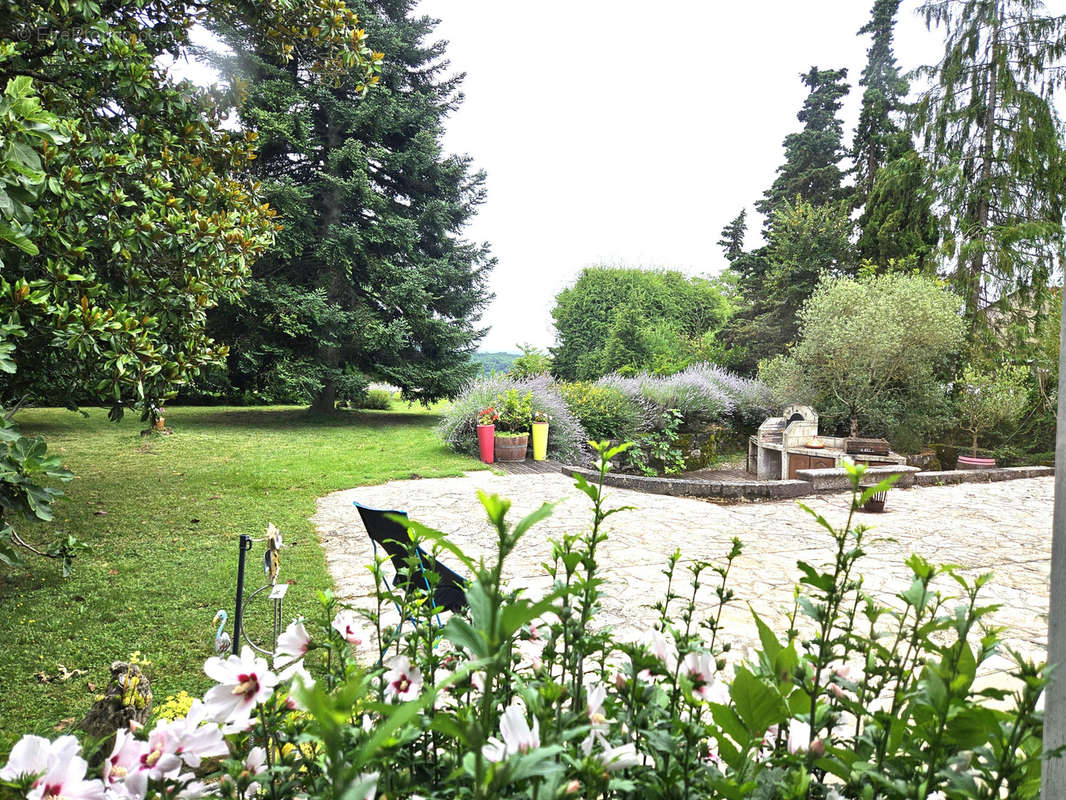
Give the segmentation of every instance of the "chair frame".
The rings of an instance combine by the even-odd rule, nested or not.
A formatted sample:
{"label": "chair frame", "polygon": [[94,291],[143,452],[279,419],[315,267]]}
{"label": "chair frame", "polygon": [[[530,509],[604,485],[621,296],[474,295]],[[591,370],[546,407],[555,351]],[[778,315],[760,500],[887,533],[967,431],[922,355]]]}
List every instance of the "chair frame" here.
{"label": "chair frame", "polygon": [[[436,607],[455,612],[460,609],[454,605],[447,605],[438,601],[437,594],[442,589],[441,582],[446,581],[444,588],[453,585],[465,592],[468,582],[425,551],[411,539],[409,530],[400,523],[385,516],[391,514],[407,518],[407,513],[401,510],[377,509],[353,501],[372,544],[375,560],[377,562],[377,546],[381,545],[393,567],[396,574],[392,583],[382,574],[386,587],[393,593],[402,582],[409,588],[412,581],[418,579],[411,572],[413,564],[409,559],[413,554],[417,559],[417,565],[422,583]],[[429,570],[440,576],[436,589],[432,587],[426,574]],[[397,632],[398,636],[405,619],[401,605],[393,599],[401,619]],[[438,628],[443,626],[439,610],[434,614]],[[417,622],[413,617],[407,616],[413,622]]]}

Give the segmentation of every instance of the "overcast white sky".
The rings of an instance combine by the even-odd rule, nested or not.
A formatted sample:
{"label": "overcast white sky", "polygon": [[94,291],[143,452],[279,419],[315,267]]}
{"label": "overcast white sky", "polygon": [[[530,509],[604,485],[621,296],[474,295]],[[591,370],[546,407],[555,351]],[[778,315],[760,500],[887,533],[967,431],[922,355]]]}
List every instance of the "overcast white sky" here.
{"label": "overcast white sky", "polygon": [[[749,246],[757,243],[760,221],[751,206],[772,181],[783,156],[782,139],[800,126],[795,117],[806,94],[798,75],[811,67],[848,69],[853,88],[843,112],[849,140],[861,97],[855,86],[864,65],[870,37],[855,35],[868,19],[873,0],[761,0],[740,3],[682,0],[638,3],[624,0],[542,0],[534,6],[496,0],[424,0],[420,8],[441,21],[437,35],[449,42],[448,55],[456,71],[466,71],[465,102],[448,123],[445,144],[450,151],[468,153],[487,174],[488,199],[467,231],[470,238],[490,242],[499,261],[490,283],[496,297],[482,320],[491,329],[480,346],[484,350],[513,350],[519,341],[546,347],[554,342],[550,313],[555,294],[592,263],[676,268],[691,274],[716,274],[726,265],[716,242],[721,228],[745,206],[749,211]],[[929,33],[915,12],[918,0],[903,0],[896,32],[896,56],[905,69],[936,61],[943,47],[940,32]]]}
{"label": "overcast white sky", "polygon": [[[541,0],[535,4],[501,0],[423,0],[420,9],[441,20],[436,36],[449,42],[447,53],[454,71],[466,72],[464,103],[447,123],[446,150],[471,155],[477,167],[487,172],[487,200],[465,233],[469,239],[489,242],[498,261],[489,285],[495,297],[481,321],[490,330],[479,347],[484,350],[514,350],[519,342],[548,347],[555,341],[550,314],[555,294],[574,281],[582,267],[597,264],[667,267],[693,274],[717,274],[726,264],[716,243],[723,226],[745,206],[749,212],[749,246],[757,244],[761,222],[751,206],[771,183],[783,156],[782,139],[800,126],[795,116],[807,92],[798,77],[812,66],[848,69],[852,88],[843,112],[848,140],[862,99],[857,87],[870,37],[855,35],[868,19],[873,0],[753,0],[736,4],[712,0]],[[937,61],[943,47],[940,31],[928,32],[915,12],[920,0],[903,0],[896,29],[896,55],[904,70]],[[212,74],[196,65],[177,64],[174,71],[204,83],[212,82]],[[1066,11],[1066,0],[1050,0],[1047,8]]]}

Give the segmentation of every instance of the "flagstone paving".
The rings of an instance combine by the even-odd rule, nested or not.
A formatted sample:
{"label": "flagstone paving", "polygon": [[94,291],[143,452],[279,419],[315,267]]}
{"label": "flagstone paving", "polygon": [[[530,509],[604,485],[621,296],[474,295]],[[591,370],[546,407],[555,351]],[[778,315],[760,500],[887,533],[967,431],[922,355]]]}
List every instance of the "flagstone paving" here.
{"label": "flagstone paving", "polygon": [[[607,520],[608,539],[599,551],[601,571],[607,581],[597,625],[611,625],[622,638],[639,638],[657,618],[650,606],[663,596],[666,583],[661,571],[669,554],[679,547],[685,564],[696,559],[721,563],[734,535],[742,540],[745,552],[735,563],[729,580],[737,599],[724,615],[725,635],[740,656],[758,642],[748,604],[780,632],[792,603],[797,559],[820,566],[832,560],[832,539],[795,501],[723,504],[608,488],[608,506],[636,506]],[[866,588],[887,603],[911,582],[904,560],[913,552],[936,564],[955,564],[967,577],[994,571],[994,579],[984,592],[985,602],[1002,604],[990,620],[1007,628],[1005,642],[1028,657],[1045,658],[1054,478],[1044,478],[890,491],[884,514],[857,514],[858,520],[873,526],[860,567]],[[337,492],[319,499],[315,520],[339,598],[355,606],[373,606],[373,585],[365,566],[371,559],[371,546],[351,501],[374,507],[405,509],[412,518],[444,532],[471,557],[493,557],[494,535],[476,498],[478,488],[513,500],[512,523],[547,500],[562,500],[551,517],[531,529],[508,560],[504,574],[513,585],[526,586],[533,593],[543,592],[551,583],[541,565],[551,557],[549,539],[587,528],[591,518],[591,501],[574,488],[572,479],[557,473],[502,475],[480,470],[458,478],[407,480]],[[835,525],[844,524],[848,508],[848,495],[831,494],[806,497],[804,502]],[[708,585],[697,600],[707,615],[716,601]],[[1005,654],[988,663],[985,672],[996,673],[1010,666]],[[958,587],[945,577],[941,590],[954,594]],[[688,588],[689,582],[684,575],[674,588]]]}

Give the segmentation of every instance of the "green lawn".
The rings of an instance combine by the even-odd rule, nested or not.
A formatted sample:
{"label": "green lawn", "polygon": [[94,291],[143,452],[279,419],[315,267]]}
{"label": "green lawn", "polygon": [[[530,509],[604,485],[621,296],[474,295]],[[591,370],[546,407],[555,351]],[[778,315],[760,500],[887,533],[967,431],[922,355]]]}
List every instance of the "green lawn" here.
{"label": "green lawn", "polygon": [[[138,650],[153,663],[150,673],[157,702],[183,688],[198,694],[209,686],[201,664],[212,652],[214,611],[224,606],[232,614],[238,534],[247,533],[260,540],[269,521],[279,526],[286,541],[281,578],[294,581],[285,603],[286,617],[310,608],[316,592],[330,583],[311,521],[315,498],[339,489],[417,475],[428,477],[455,475],[480,463],[445,449],[435,437],[436,413],[419,409],[384,412],[342,412],[331,418],[313,416],[298,408],[221,408],[167,407],[166,422],[174,435],[141,437],[142,423],[132,415],[118,425],[107,422],[105,410],[89,408],[89,418],[57,409],[24,410],[16,417],[26,435],[42,434],[77,477],[65,487],[68,497],[57,502],[54,528],[74,533],[93,548],[76,559],[74,576],[64,580],[58,564],[33,557],[26,573],[0,572],[0,754],[24,731],[53,735],[80,721],[93,699],[88,683],[105,686],[110,662]],[[41,682],[34,674],[57,675],[61,663],[67,670],[84,669],[88,674],[65,681]],[[251,553],[249,584],[261,585],[261,542]],[[23,526],[30,538],[44,539],[49,530]],[[269,624],[269,612],[264,604],[259,616]]]}

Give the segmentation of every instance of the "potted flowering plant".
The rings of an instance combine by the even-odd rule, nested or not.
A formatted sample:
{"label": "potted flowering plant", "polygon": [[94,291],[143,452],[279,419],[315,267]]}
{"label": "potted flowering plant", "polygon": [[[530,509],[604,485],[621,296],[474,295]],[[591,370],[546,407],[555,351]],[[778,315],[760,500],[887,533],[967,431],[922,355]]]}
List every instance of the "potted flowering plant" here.
{"label": "potted flowering plant", "polygon": [[524,461],[532,418],[532,394],[528,391],[520,395],[516,389],[511,389],[497,396],[494,406],[500,415],[496,425],[495,442],[495,461]]}
{"label": "potted flowering plant", "polygon": [[532,428],[533,460],[540,461],[546,460],[547,445],[550,416],[539,410],[532,413]]}
{"label": "potted flowering plant", "polygon": [[477,419],[477,432],[480,458],[485,463],[494,463],[494,445],[495,423],[500,417],[492,405],[478,412]]}

